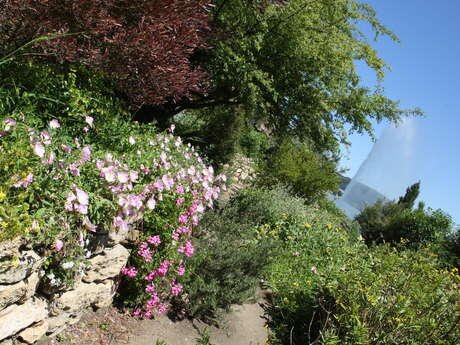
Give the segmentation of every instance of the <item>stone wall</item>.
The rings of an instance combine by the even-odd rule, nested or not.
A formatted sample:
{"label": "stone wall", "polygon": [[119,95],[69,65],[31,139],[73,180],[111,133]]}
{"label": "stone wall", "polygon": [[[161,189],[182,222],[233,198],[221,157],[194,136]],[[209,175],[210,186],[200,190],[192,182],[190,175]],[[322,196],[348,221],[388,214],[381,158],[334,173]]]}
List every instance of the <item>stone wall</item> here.
{"label": "stone wall", "polygon": [[36,253],[19,239],[0,243],[0,345],[27,344],[32,344],[44,335],[55,335],[62,331],[68,325],[76,323],[87,309],[107,306],[111,304],[115,292],[120,271],[125,265],[129,256],[128,250],[121,243],[129,233],[99,233],[94,244],[94,253],[86,270],[76,281],[72,288],[64,291],[54,292],[46,291],[40,284],[40,267],[44,260]]}

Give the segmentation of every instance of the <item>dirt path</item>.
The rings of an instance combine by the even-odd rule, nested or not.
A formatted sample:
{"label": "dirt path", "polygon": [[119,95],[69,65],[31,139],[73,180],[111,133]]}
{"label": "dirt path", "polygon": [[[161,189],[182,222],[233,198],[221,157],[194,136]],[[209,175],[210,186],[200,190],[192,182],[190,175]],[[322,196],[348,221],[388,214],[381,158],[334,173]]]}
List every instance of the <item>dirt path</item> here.
{"label": "dirt path", "polygon": [[162,340],[169,345],[195,345],[200,337],[203,339],[202,335],[209,334],[209,344],[222,345],[262,345],[266,343],[267,337],[267,331],[265,327],[265,320],[262,318],[263,312],[262,308],[257,304],[246,304],[241,306],[235,307],[233,312],[227,315],[220,328],[212,327],[197,321],[187,321],[173,322],[166,317],[162,317],[157,320],[151,321],[144,323],[141,335],[133,338],[128,345],[152,345],[158,340]]}
{"label": "dirt path", "polygon": [[[164,341],[163,345],[194,345],[198,344],[209,345],[266,345],[268,333],[263,316],[263,308],[258,304],[247,304],[240,306],[235,306],[232,312],[226,315],[219,329],[197,321],[186,320],[174,322],[164,315],[154,320],[138,320],[120,312],[112,307],[88,313],[76,324],[54,338],[45,338],[39,341],[37,345],[53,344],[58,345],[156,345],[158,341]],[[203,343],[207,335],[209,336],[208,341]],[[201,338],[203,342],[196,342]]]}

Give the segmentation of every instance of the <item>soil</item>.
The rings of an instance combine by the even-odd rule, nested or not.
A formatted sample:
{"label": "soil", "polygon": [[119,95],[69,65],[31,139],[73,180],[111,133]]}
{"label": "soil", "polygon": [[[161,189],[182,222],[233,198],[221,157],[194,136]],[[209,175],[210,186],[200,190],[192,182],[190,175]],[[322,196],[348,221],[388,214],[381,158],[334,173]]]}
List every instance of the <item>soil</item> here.
{"label": "soil", "polygon": [[[263,345],[268,343],[268,333],[262,304],[256,303],[254,304],[246,304],[232,308],[232,312],[226,315],[219,327],[211,326],[196,320],[173,321],[166,316],[161,316],[151,320],[141,320],[131,317],[128,313],[124,313],[113,307],[106,308],[85,314],[78,323],[69,327],[54,338],[43,337],[36,345],[179,345]],[[209,339],[205,340],[208,335]]]}

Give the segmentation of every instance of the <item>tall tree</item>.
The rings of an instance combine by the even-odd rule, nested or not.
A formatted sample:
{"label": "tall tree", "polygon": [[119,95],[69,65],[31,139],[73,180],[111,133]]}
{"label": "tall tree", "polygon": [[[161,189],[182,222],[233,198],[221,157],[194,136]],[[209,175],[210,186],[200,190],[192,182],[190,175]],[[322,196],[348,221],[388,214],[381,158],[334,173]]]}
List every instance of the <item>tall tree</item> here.
{"label": "tall tree", "polygon": [[[279,135],[297,136],[310,141],[317,149],[338,147],[337,142],[346,140],[347,130],[372,133],[372,120],[381,121],[385,119],[396,122],[404,115],[420,111],[401,111],[397,102],[385,97],[380,86],[373,90],[363,86],[356,69],[356,62],[361,61],[375,71],[379,81],[383,80],[387,66],[356,26],[363,23],[370,25],[376,36],[386,35],[397,42],[397,37],[379,22],[373,9],[369,6],[353,0],[297,0],[281,1],[259,0],[214,0],[212,49],[205,51],[195,57],[207,70],[213,82],[212,87],[207,95],[165,106],[162,110],[164,114],[192,108],[238,105],[238,111],[244,111],[253,121],[264,121],[273,132]],[[216,108],[216,118],[219,112]]]}
{"label": "tall tree", "polygon": [[[405,194],[399,198],[398,203],[398,204],[403,206],[404,208],[411,209],[413,208],[415,201],[418,197],[420,192],[420,181],[418,181],[418,182],[412,185],[407,188]],[[423,206],[419,208],[423,209]]]}

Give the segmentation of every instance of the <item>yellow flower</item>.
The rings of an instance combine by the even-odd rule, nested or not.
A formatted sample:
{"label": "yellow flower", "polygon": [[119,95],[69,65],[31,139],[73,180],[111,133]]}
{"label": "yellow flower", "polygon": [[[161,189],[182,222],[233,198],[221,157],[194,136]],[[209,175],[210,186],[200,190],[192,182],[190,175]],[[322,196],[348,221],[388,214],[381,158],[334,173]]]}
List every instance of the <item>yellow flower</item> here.
{"label": "yellow flower", "polygon": [[299,283],[298,282],[294,282],[292,285],[297,287],[298,285],[299,287]]}
{"label": "yellow flower", "polygon": [[0,202],[1,202],[5,199],[6,195],[5,193],[0,191]]}

